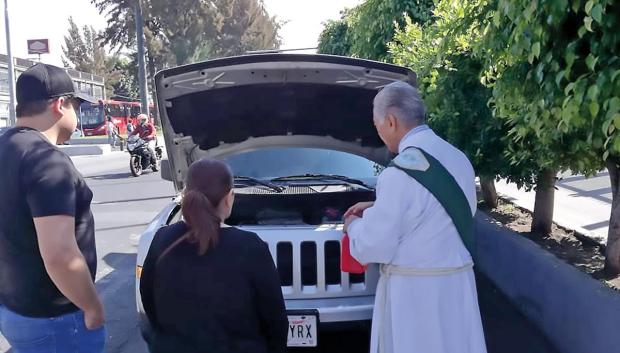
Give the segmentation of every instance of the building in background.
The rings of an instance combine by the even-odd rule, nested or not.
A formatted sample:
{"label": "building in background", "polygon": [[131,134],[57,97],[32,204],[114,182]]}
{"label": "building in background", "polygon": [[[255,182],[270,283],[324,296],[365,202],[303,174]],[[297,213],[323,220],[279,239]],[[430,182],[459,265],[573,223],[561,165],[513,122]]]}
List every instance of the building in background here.
{"label": "building in background", "polygon": [[[70,69],[65,69],[72,79],[77,89],[82,92],[101,100],[105,100],[104,78],[100,76],[95,75]],[[0,54],[0,127],[9,126],[9,106],[10,102],[9,93],[8,70],[8,58],[5,54]],[[20,74],[28,68],[37,62],[19,58],[14,58],[15,77],[16,81]]]}

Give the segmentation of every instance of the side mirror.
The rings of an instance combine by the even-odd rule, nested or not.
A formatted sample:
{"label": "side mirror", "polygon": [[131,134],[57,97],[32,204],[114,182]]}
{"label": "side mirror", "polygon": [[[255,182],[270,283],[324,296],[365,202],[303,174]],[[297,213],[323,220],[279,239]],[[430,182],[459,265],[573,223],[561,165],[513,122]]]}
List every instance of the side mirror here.
{"label": "side mirror", "polygon": [[169,159],[162,159],[161,162],[161,178],[165,180],[173,182],[172,169]]}

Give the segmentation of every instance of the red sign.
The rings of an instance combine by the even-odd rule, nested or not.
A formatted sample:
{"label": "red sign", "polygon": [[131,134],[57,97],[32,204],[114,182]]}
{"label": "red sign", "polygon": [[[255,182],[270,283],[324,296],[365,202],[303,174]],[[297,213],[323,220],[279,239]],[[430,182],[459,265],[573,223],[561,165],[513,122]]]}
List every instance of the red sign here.
{"label": "red sign", "polygon": [[33,40],[27,40],[28,50],[28,54],[45,54],[50,52],[49,47],[49,40],[47,39],[35,39]]}

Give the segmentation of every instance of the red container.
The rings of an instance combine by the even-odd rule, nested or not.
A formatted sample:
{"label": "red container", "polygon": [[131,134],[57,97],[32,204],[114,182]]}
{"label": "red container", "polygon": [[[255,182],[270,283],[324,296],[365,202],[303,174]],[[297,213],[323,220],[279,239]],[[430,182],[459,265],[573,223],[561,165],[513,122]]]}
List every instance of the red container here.
{"label": "red container", "polygon": [[367,267],[361,264],[351,255],[350,250],[350,241],[347,233],[345,233],[342,239],[341,244],[341,258],[340,267],[342,272],[357,274],[361,274],[366,271]]}

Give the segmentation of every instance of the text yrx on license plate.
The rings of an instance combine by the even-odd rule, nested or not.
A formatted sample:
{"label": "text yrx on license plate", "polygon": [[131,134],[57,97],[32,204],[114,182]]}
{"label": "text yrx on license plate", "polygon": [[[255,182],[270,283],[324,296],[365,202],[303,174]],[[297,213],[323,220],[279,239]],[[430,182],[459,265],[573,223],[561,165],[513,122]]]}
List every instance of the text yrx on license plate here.
{"label": "text yrx on license plate", "polygon": [[288,315],[289,326],[288,335],[288,347],[316,347],[318,344],[317,330],[318,332],[317,323],[317,315]]}

